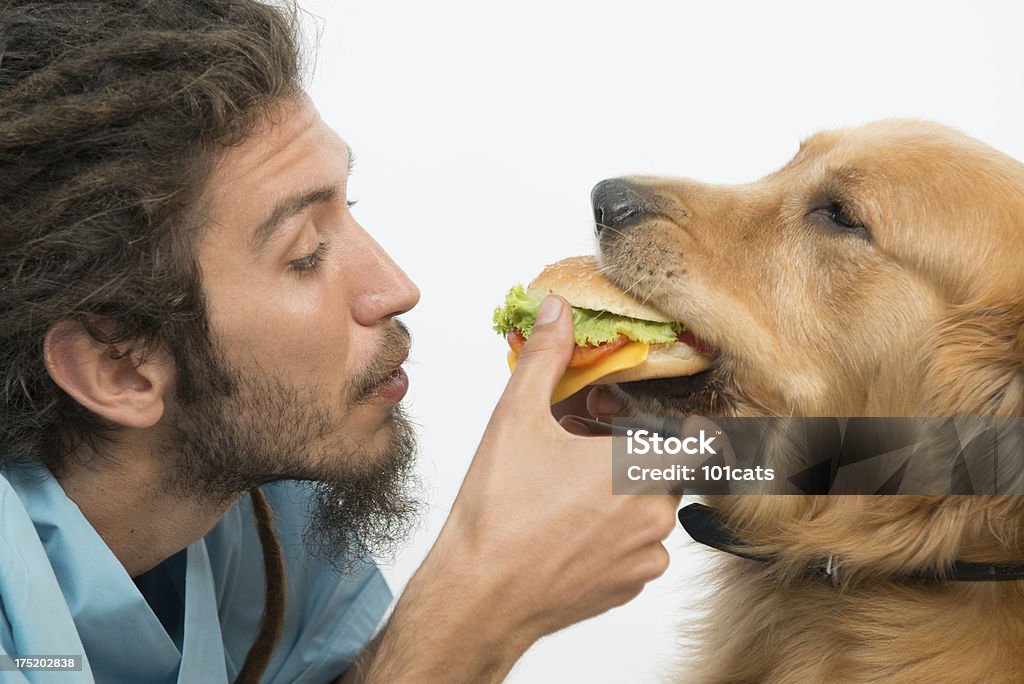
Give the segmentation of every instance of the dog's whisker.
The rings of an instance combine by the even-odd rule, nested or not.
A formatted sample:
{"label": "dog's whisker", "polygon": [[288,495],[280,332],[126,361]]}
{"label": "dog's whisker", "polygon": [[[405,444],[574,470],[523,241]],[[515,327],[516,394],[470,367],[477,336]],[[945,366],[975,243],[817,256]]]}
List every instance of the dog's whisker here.
{"label": "dog's whisker", "polygon": [[596,226],[602,230],[600,231],[608,231],[613,234],[617,236],[624,236],[625,234],[623,231],[599,222],[595,222]]}
{"label": "dog's whisker", "polygon": [[667,273],[662,273],[661,279],[654,287],[650,289],[648,293],[641,302],[642,305],[646,305],[651,298],[664,283],[667,278]]}
{"label": "dog's whisker", "polygon": [[[626,294],[632,294],[631,291],[645,279],[649,276],[649,274],[643,276],[638,280],[628,287],[623,290]],[[601,274],[607,277],[606,269],[601,268],[599,271]],[[596,318],[600,318],[607,312],[603,311],[599,311]]]}
{"label": "dog's whisker", "polygon": [[638,280],[636,280],[629,286],[623,289],[628,294],[633,294],[637,287],[645,280],[651,275],[650,274],[642,275]]}

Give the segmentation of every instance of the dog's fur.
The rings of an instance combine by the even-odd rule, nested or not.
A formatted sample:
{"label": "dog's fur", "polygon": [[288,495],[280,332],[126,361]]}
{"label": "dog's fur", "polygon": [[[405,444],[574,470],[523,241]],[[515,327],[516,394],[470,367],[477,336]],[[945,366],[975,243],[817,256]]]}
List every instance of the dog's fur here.
{"label": "dog's fur", "polygon": [[[682,321],[720,352],[705,390],[685,398],[628,396],[635,412],[754,416],[1024,416],[1024,165],[967,136],[935,124],[913,121],[885,121],[858,128],[817,134],[803,143],[793,161],[760,181],[744,186],[710,186],[687,180],[645,177],[627,178],[643,220],[601,233],[600,258],[604,272],[621,286]],[[717,589],[697,655],[683,666],[682,682],[1024,682],[1024,582],[907,582],[898,576],[917,571],[941,571],[953,561],[1024,561],[1024,500],[1013,497],[826,497],[764,496],[711,498],[738,537],[779,561],[765,564],[723,554],[715,577]],[[834,580],[808,579],[807,570],[831,555],[839,562]]]}

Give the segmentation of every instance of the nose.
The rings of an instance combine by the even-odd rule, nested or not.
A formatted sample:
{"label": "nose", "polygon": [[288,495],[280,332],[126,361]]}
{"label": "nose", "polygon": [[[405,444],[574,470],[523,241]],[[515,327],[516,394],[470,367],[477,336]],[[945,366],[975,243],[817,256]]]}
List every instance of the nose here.
{"label": "nose", "polygon": [[595,221],[595,231],[598,236],[606,229],[620,229],[635,221],[644,212],[640,202],[641,196],[633,186],[627,182],[619,179],[606,179],[594,186],[591,195]]}
{"label": "nose", "polygon": [[361,325],[373,326],[381,321],[405,313],[416,305],[421,297],[419,289],[376,241],[360,227],[353,237],[353,252],[359,255],[350,266],[350,275],[354,281],[352,285],[354,291],[352,304],[354,316]]}

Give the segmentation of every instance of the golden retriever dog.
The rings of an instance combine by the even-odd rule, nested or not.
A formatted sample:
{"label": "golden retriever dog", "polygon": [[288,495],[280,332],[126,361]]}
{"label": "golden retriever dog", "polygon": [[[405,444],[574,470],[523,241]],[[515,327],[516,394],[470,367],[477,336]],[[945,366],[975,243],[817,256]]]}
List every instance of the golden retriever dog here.
{"label": "golden retriever dog", "polygon": [[[602,269],[614,282],[681,321],[718,351],[712,369],[690,378],[632,383],[615,388],[636,414],[734,416],[1024,416],[1024,164],[947,127],[919,121],[884,121],[857,128],[820,133],[805,141],[788,165],[749,185],[715,186],[674,178],[632,177],[604,181],[593,190]],[[912,577],[944,574],[954,562],[1024,563],[1024,499],[1010,496],[720,496],[707,499],[736,538],[769,560],[749,560],[722,552],[714,576],[716,591],[694,655],[685,661],[678,682],[799,683],[838,682],[1024,682],[1024,581],[950,581]],[[818,571],[826,558],[836,563],[831,575]]]}

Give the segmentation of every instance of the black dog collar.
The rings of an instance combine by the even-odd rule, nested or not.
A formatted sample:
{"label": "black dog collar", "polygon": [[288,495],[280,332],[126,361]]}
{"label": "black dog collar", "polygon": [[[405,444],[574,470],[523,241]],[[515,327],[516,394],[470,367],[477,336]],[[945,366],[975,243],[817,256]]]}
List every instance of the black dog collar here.
{"label": "black dog collar", "polygon": [[[709,507],[695,503],[682,508],[678,512],[679,521],[688,534],[696,541],[710,547],[747,559],[763,562],[771,562],[773,557],[743,552],[744,544],[730,533],[717,513]],[[944,573],[914,573],[900,576],[895,579],[908,580],[941,581],[991,581],[1024,579],[1024,563],[1009,563],[1003,564],[956,561]],[[814,570],[814,574],[832,576],[837,567],[830,555],[820,566]]]}

